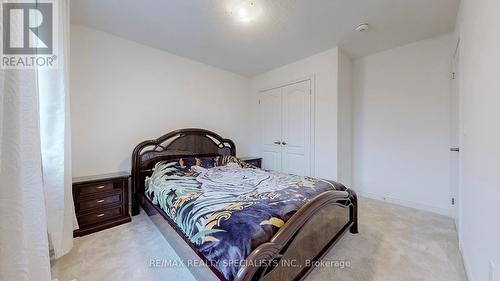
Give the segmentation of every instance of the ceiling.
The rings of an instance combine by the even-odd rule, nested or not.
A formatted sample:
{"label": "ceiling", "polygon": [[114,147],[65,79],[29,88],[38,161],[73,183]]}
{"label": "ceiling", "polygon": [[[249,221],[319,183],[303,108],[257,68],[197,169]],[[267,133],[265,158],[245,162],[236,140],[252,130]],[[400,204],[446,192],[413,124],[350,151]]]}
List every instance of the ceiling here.
{"label": "ceiling", "polygon": [[[257,0],[264,10],[258,19],[249,23],[238,22],[228,14],[226,7],[230,0],[71,0],[71,19],[72,23],[85,25],[134,41],[246,76],[252,76],[337,46],[343,47],[352,57],[358,57],[434,36],[453,30],[460,0]],[[371,27],[369,31],[361,33],[353,31],[357,24],[368,22]]]}

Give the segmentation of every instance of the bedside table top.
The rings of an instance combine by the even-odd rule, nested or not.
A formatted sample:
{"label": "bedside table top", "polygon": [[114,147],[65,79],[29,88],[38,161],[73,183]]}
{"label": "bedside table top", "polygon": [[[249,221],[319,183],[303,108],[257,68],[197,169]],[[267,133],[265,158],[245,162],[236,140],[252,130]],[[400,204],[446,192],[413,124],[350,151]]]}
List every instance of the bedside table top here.
{"label": "bedside table top", "polygon": [[262,159],[262,157],[247,156],[245,157],[237,157],[241,160],[244,161],[255,160]]}
{"label": "bedside table top", "polygon": [[112,180],[126,178],[130,177],[130,172],[126,172],[122,171],[122,172],[109,173],[105,174],[86,176],[80,177],[76,177],[72,178],[72,182],[73,184],[84,183],[94,182],[106,180]]}

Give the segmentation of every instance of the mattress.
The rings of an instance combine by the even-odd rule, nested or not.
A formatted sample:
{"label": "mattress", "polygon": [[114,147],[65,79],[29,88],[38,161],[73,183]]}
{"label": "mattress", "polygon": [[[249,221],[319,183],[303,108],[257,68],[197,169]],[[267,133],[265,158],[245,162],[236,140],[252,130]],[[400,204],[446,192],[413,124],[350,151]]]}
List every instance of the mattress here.
{"label": "mattress", "polygon": [[145,195],[155,204],[161,208],[190,243],[203,255],[213,268],[217,269],[228,281],[232,281],[250,253],[261,244],[269,241],[294,213],[310,200],[321,193],[330,190],[346,190],[343,185],[331,181],[263,170],[247,164],[232,156],[220,157],[185,158],[157,163],[150,177],[145,178]]}

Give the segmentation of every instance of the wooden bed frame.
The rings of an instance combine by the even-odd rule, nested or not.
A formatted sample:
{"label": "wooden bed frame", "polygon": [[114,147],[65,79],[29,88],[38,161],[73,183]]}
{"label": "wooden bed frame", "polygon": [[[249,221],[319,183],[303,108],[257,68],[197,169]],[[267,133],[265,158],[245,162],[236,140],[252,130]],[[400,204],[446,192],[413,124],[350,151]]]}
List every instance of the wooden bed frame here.
{"label": "wooden bed frame", "polygon": [[[358,233],[357,210],[357,198],[354,190],[348,189],[344,191],[329,191],[321,193],[303,206],[285,223],[269,242],[263,243],[252,251],[238,272],[234,280],[238,281],[271,280],[302,280],[344,234],[349,229],[351,233]],[[208,130],[191,128],[177,130],[164,135],[157,139],[144,141],[135,147],[132,156],[132,215],[138,215],[141,206],[150,217],[168,241],[172,244],[172,239],[182,239],[207,266],[216,276],[215,280],[226,280],[218,270],[214,267],[210,263],[182,233],[161,208],[152,203],[148,197],[144,196],[144,183],[145,177],[150,175],[154,166],[158,161],[188,157],[219,156],[236,155],[236,150],[234,142]],[[200,276],[201,280],[209,280],[207,273],[200,269],[189,268],[195,276]],[[185,256],[193,255],[192,251]]]}

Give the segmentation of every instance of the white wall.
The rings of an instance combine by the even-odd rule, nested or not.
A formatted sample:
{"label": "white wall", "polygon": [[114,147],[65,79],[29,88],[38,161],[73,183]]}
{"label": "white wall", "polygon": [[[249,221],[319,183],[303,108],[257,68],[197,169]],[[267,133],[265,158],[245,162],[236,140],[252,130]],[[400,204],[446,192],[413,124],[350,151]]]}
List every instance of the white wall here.
{"label": "white wall", "polygon": [[250,149],[248,123],[250,119],[249,100],[249,79],[209,66],[82,26],[71,25],[71,94],[73,162],[73,175],[78,176],[111,172],[130,169],[130,158],[133,148],[141,141],[157,137],[172,130],[185,127],[197,127],[209,129],[235,141],[238,155],[245,155]]}
{"label": "white wall", "polygon": [[[335,48],[298,61],[267,72],[252,78],[251,83],[253,98],[252,108],[254,116],[258,116],[258,101],[259,93],[263,90],[283,85],[307,77],[314,77],[313,84],[313,91],[315,91],[315,155],[314,168],[315,176],[330,179],[338,179],[338,132],[338,93],[339,49]],[[260,138],[259,119],[255,117],[252,129],[254,133],[252,152],[254,154],[260,155]]]}
{"label": "white wall", "polygon": [[451,60],[454,44],[453,36],[449,34],[444,36],[418,42],[358,59],[354,63],[354,144],[353,155],[354,186],[362,195],[448,215],[450,214],[450,170],[449,166],[450,120],[450,82]]}
{"label": "white wall", "polygon": [[[497,29],[500,16],[500,0],[462,0],[460,17],[458,22],[460,39],[460,65],[459,69],[460,85],[460,94],[463,100],[463,119],[464,133],[462,137],[462,180],[460,220],[461,226],[459,233],[461,247],[468,275],[470,281],[500,281],[500,273],[500,139],[500,34]],[[496,266],[495,279],[489,279],[489,264],[491,260]]]}

